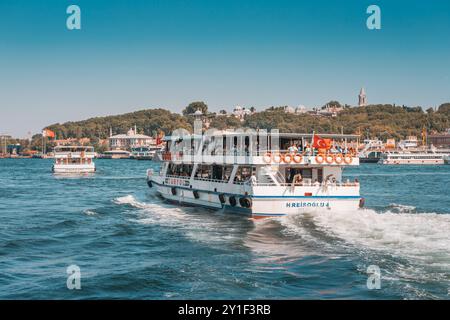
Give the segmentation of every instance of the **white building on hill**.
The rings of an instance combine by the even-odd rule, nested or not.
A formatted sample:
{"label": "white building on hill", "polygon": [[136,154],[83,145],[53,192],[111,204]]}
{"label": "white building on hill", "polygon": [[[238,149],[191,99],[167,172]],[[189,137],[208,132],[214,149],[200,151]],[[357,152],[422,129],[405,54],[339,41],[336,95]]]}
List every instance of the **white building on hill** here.
{"label": "white building on hill", "polygon": [[129,150],[134,147],[138,147],[149,146],[155,143],[154,139],[149,136],[137,133],[136,125],[133,131],[132,127],[126,134],[122,134],[112,135],[112,129],[109,138],[108,137],[110,149],[113,150],[121,149],[122,150]]}

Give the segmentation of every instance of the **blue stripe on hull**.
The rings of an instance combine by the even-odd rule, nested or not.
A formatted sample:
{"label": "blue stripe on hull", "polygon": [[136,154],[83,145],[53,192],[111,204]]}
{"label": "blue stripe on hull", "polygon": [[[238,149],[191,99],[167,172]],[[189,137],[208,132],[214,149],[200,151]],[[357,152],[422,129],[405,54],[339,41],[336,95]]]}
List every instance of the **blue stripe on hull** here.
{"label": "blue stripe on hull", "polygon": [[[248,197],[258,199],[272,199],[270,198],[277,199],[358,199],[362,197],[358,195],[352,196],[338,196],[340,195],[332,196],[286,196],[264,195],[259,196],[257,195],[247,195]],[[157,185],[169,188],[175,187],[176,188],[185,190],[202,192],[207,193],[219,195],[221,194],[241,197],[245,195],[223,192],[216,192],[208,190],[196,189],[181,186],[161,184],[153,181],[151,182]]]}

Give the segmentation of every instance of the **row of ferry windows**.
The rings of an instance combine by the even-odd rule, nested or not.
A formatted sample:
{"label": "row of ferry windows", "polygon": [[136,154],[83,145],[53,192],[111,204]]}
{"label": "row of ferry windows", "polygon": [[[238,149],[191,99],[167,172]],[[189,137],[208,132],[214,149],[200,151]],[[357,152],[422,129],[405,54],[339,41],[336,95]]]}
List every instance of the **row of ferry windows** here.
{"label": "row of ferry windows", "polygon": [[[228,182],[231,176],[233,166],[231,165],[222,166],[216,165],[198,165],[194,178],[195,179],[220,180],[221,181]],[[190,178],[193,170],[193,165],[189,164],[169,164],[167,175],[179,176],[183,177]],[[300,174],[303,179],[308,179],[312,180],[313,176],[313,169],[309,168],[286,168],[284,174],[286,182],[291,183],[293,180],[295,175]],[[256,167],[252,166],[239,166],[234,178],[234,182],[246,182],[256,170]],[[318,182],[322,182],[323,178],[323,169],[316,169],[317,174],[315,178]]]}
{"label": "row of ferry windows", "polygon": [[425,159],[433,159],[437,160],[441,158],[440,157],[432,156],[399,156],[390,156],[390,159],[403,159],[405,160],[416,159],[420,160]]}
{"label": "row of ferry windows", "polygon": [[[229,181],[233,169],[232,165],[221,166],[217,165],[198,165],[194,177],[196,179],[203,179],[214,180]],[[167,171],[167,175],[171,175],[185,177],[190,177],[192,173],[193,169],[193,165],[189,164],[185,164],[181,165],[177,164],[169,164]],[[235,182],[242,182],[248,180],[252,174],[252,173],[256,171],[256,167],[252,166],[239,166],[234,179]]]}

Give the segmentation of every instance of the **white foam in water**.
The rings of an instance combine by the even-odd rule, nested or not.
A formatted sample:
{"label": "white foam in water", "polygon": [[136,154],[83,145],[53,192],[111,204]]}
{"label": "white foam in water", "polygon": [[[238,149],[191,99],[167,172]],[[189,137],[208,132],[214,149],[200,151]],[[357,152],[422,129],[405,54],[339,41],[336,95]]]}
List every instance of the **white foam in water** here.
{"label": "white foam in water", "polygon": [[90,216],[97,215],[97,214],[98,213],[93,210],[86,209],[88,210],[84,210],[83,213]]}
{"label": "white foam in water", "polygon": [[137,219],[132,220],[141,224],[154,224],[176,228],[185,234],[184,235],[193,240],[210,243],[214,243],[232,240],[236,240],[236,234],[233,230],[233,225],[221,223],[216,217],[212,217],[206,212],[200,215],[191,214],[198,210],[196,207],[181,207],[169,204],[155,197],[154,202],[148,203],[139,201],[132,195],[127,195],[113,200],[114,203],[121,205],[129,205],[140,210]]}
{"label": "white foam in water", "polygon": [[[450,265],[450,214],[422,213],[409,213],[416,211],[414,207],[393,204],[392,209],[380,214],[370,208],[351,212],[334,213],[327,211],[308,215],[314,223],[315,228],[326,234],[342,240],[349,246],[365,251],[369,254],[368,260],[372,259],[370,253],[381,253],[396,258],[404,259],[409,263],[399,263],[389,271],[389,277],[398,279],[424,281],[438,281],[442,282],[449,281]],[[298,218],[292,216],[287,218],[281,223],[290,231],[305,232],[304,227],[298,225]],[[373,255],[372,264],[383,264],[383,261],[377,261],[377,255]]]}

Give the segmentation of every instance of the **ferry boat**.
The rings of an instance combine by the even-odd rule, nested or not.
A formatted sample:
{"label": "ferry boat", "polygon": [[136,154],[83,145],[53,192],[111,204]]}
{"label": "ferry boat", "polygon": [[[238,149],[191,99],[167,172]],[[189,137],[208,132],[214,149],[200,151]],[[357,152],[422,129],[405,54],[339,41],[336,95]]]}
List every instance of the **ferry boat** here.
{"label": "ferry boat", "polygon": [[53,173],[93,173],[96,169],[94,161],[96,154],[93,147],[89,146],[58,146],[54,148],[54,152],[55,162],[53,166]]}
{"label": "ferry boat", "polygon": [[358,154],[359,159],[360,163],[377,163],[380,159],[384,146],[382,141],[377,139],[371,140],[373,139],[365,139],[363,142],[363,146],[361,151]]}
{"label": "ferry boat", "polygon": [[444,163],[449,165],[450,163],[450,155],[444,155],[443,159],[444,157]]}
{"label": "ferry boat", "polygon": [[142,160],[153,160],[157,152],[158,151],[162,149],[159,147],[155,147],[149,146],[147,147],[136,147],[131,149],[131,153],[130,157],[131,159]]}
{"label": "ferry boat", "polygon": [[105,159],[129,159],[130,157],[130,152],[125,150],[108,150],[110,151],[106,151],[101,154],[100,158]]}
{"label": "ferry boat", "polygon": [[444,159],[445,153],[441,153],[429,151],[416,152],[398,151],[396,152],[389,152],[383,153],[379,161],[379,164],[388,165],[439,165],[444,164]]}
{"label": "ferry boat", "polygon": [[[242,212],[256,218],[279,216],[323,210],[344,211],[357,209],[364,205],[364,200],[360,195],[360,186],[357,180],[352,182],[342,176],[344,166],[359,166],[359,159],[355,153],[330,153],[308,147],[308,141],[315,139],[313,134],[280,134],[276,137],[238,134],[225,134],[221,136],[177,136],[165,137],[166,147],[162,155],[162,162],[159,172],[147,169],[147,182],[149,187],[154,189],[162,198],[176,203]],[[339,139],[346,144],[348,139],[357,139],[355,135],[320,135],[324,139]],[[294,148],[288,147],[294,142],[304,147]],[[211,141],[216,145],[210,153]],[[184,143],[183,149],[173,147]]]}

